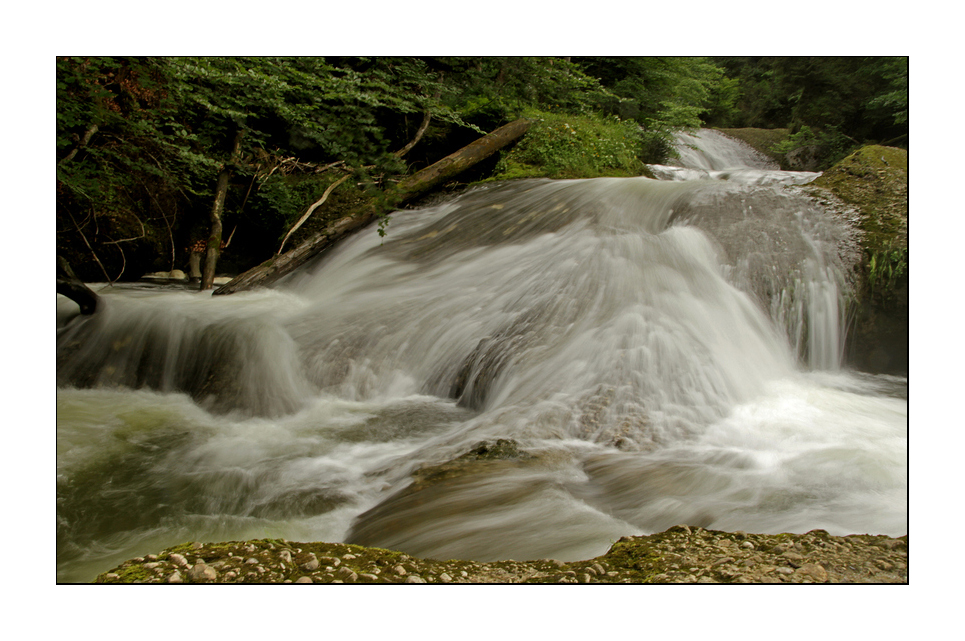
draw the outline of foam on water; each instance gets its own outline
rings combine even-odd
[[[906,533],[906,380],[842,371],[847,264],[839,251],[842,230],[813,203],[777,187],[710,181],[657,181],[642,178],[577,181],[525,181],[475,191],[437,206],[395,214],[386,241],[366,229],[273,290],[227,296],[111,287],[97,315],[70,320],[58,333],[58,578],[84,581],[124,559],[186,541],[281,537],[293,540],[345,540],[443,558],[591,558],[622,535],[657,531],[681,522],[724,530]],[[526,455],[492,460],[466,457],[481,440],[513,439]]]

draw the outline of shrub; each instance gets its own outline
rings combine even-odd
[[[529,177],[572,178],[587,178],[605,176],[638,176],[646,170],[639,157],[644,135],[639,125],[632,121],[624,121],[614,116],[559,114],[541,112],[535,115],[536,122],[520,142],[502,156],[496,165],[492,179],[500,180]]]

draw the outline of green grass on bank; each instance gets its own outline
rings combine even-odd
[[[589,178],[605,176],[632,176],[647,175],[647,168],[638,156],[644,141],[644,134],[637,123],[596,115],[563,115],[540,112],[529,116],[536,121],[523,138],[497,162],[493,175],[487,180],[502,180],[543,177],[552,178]]]

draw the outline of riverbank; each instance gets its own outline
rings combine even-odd
[[[422,559],[395,551],[337,543],[302,543],[269,539],[216,543],[191,542],[130,560],[96,578],[95,583],[237,583],[260,584],[285,583],[498,583],[573,583],[661,584],[670,583],[908,583],[908,538],[873,535],[832,536],[820,529],[803,534],[760,534],[707,530],[699,527],[675,526],[659,534],[620,538],[602,557],[572,562],[544,559],[529,561],[506,560],[489,562]]]

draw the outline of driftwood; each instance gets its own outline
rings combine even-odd
[[[533,122],[526,119],[520,119],[495,130],[454,153],[400,182],[389,199],[390,207],[396,207],[422,195],[488,157],[503,147],[523,136]],[[299,267],[349,233],[366,225],[377,218],[378,213],[374,208],[339,220],[286,253],[278,255],[245,272],[214,291],[213,295],[225,295],[270,284]]]
[[[98,302],[98,296],[81,281],[74,273],[70,266],[64,258],[57,256],[56,291],[79,304],[81,314],[89,315],[95,312]]]

